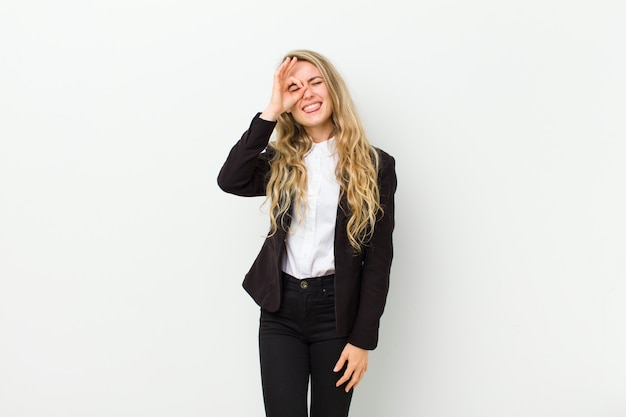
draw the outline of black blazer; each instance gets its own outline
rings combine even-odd
[[[378,181],[384,214],[376,224],[371,242],[358,254],[350,245],[346,231],[348,206],[344,198],[339,202],[335,232],[335,305],[337,334],[342,337],[347,336],[350,344],[370,350],[377,346],[379,324],[385,305],[388,291],[390,269],[393,255],[392,234],[394,227],[394,195],[397,183],[394,158],[378,148],[380,158]],[[218,184],[223,191],[241,196],[265,196],[268,178],[270,150],[266,148],[276,123],[259,119],[260,112],[252,121],[250,127],[232,149],[218,176]],[[281,273],[281,258],[285,250],[286,230],[280,228],[275,234],[265,239],[261,250],[244,280],[243,286],[258,305],[272,313],[280,308],[282,284]]]

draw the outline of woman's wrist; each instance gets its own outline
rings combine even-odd
[[[262,111],[259,117],[267,121],[271,121],[273,122],[277,121],[278,117],[278,116],[282,113],[270,107],[269,107]]]

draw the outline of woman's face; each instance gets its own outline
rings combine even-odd
[[[333,110],[333,105],[328,91],[326,82],[317,67],[309,62],[303,61],[298,61],[291,70],[289,76],[293,76],[301,82],[305,91],[301,99],[297,101],[290,111],[295,120],[304,127],[308,134],[312,136],[315,141],[321,141],[329,138],[333,130],[331,118]],[[288,88],[290,92],[298,91],[299,87],[295,84],[290,84]]]

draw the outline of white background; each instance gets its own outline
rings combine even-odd
[[[268,224],[259,199],[243,199],[221,193],[214,179],[228,151],[269,98],[271,77],[284,52],[305,47],[328,55],[346,79],[373,143],[396,157],[398,174],[396,248],[391,287],[378,348],[370,354],[370,369],[355,395],[351,413],[356,417],[626,417],[626,166],[626,2],[535,0],[519,1],[257,1],[123,0],[43,2],[2,0],[0,12],[0,413],[4,417],[128,417],[263,416],[257,356],[258,308],[239,286],[260,246]]]

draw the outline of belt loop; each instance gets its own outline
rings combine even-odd
[[[325,282],[329,280],[325,279],[328,277],[323,277],[321,278],[322,294],[323,292],[324,296],[328,296],[327,291],[327,282]],[[333,280],[333,284],[334,286],[334,282]]]

